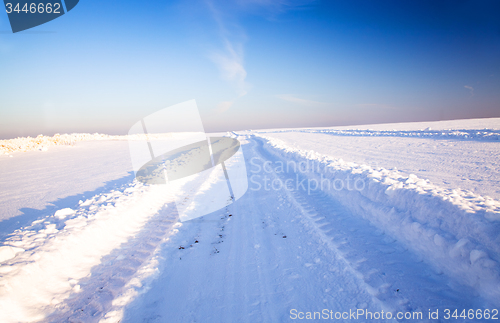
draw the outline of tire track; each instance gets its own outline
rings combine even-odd
[[[361,288],[373,297],[373,303],[386,311],[396,311],[411,312],[420,311],[426,314],[430,310],[449,308],[479,308],[481,304],[472,300],[470,296],[475,294],[473,290],[443,277],[442,273],[423,262],[421,258],[410,251],[397,241],[372,225],[366,220],[354,215],[328,194],[320,190],[308,191],[302,189],[291,191],[283,189],[287,194],[289,201],[299,210],[300,220],[313,236],[334,253],[334,258],[343,262],[346,269],[342,274],[348,274],[357,278]],[[260,140],[256,140],[258,145],[256,149],[262,158],[269,161],[275,161],[279,158],[267,152]],[[288,179],[295,180],[298,173],[284,173],[279,174],[271,173],[284,182]],[[308,180],[306,174],[298,174],[298,180]]]

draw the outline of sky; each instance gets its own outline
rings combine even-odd
[[[387,1],[229,0],[225,1],[203,0],[175,1],[81,0],[75,8],[59,18],[34,28],[13,34],[6,13],[0,13],[0,139],[77,132],[124,134],[140,119],[161,109],[195,98],[206,132],[289,127],[318,127],[380,123],[500,117],[500,1]]]

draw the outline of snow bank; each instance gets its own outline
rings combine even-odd
[[[40,135],[35,138],[27,137],[13,139],[7,140],[0,140],[0,154],[5,154],[7,155],[14,152],[22,152],[35,150],[46,151],[48,150],[48,147],[56,145],[74,145],[74,140],[68,135],[62,135],[57,134],[51,137]]]
[[[86,133],[75,133],[71,134],[56,134],[52,137],[48,136],[39,135],[35,138],[27,137],[22,137],[6,140],[0,140],[0,155],[8,155],[14,152],[23,152],[36,150],[43,151],[47,151],[49,147],[59,145],[73,146],[76,142],[80,141],[103,140],[152,140],[170,138],[174,135],[169,133],[161,134],[137,135],[125,135],[121,136],[115,135],[109,135],[96,133],[92,134]]]
[[[461,283],[471,286],[481,294],[495,303],[500,305],[500,201],[480,196],[468,191],[444,189],[414,175],[404,176],[396,170],[390,170],[351,163],[312,151],[301,150],[288,146],[282,140],[256,135],[264,140],[264,148],[278,157],[299,162],[312,161],[320,165],[306,175],[319,181],[325,177],[331,182],[338,180],[345,182],[349,180],[358,182],[361,190],[333,189],[327,191],[354,213],[368,220],[374,225],[405,244],[429,263]]]
[[[119,322],[125,307],[142,291],[148,288],[145,282],[158,272],[157,259],[161,244],[175,234],[182,225],[174,201],[182,201],[187,204],[194,200],[197,192],[190,192],[190,181],[177,181],[168,185],[146,185],[134,180],[108,192],[101,193],[78,203],[74,208],[63,208],[39,218],[27,226],[15,230],[0,247],[0,323],[41,321],[60,322],[94,322],[95,318],[107,314],[112,322]],[[208,181],[205,185],[213,184]]]
[[[437,130],[433,131],[430,127],[423,130],[415,130],[413,131],[397,130],[388,131],[384,130],[364,130],[360,129],[344,130],[321,129],[321,130],[308,129],[282,130],[271,131],[274,132],[296,132],[319,133],[340,136],[364,136],[375,137],[411,137],[437,139],[458,139],[465,140],[488,141],[500,141],[500,130],[488,129],[476,130],[478,129],[463,129],[459,130],[457,129]]]
[[[144,239],[136,239],[148,223],[164,206],[171,197],[165,186],[157,186],[147,187],[135,180],[116,191],[100,194],[80,203],[76,209],[66,208],[35,221],[29,226],[16,230],[0,248],[0,307],[0,322],[26,322],[39,321],[61,306],[70,296],[85,292],[92,296],[101,291],[105,295],[119,293],[122,289],[121,279],[134,277],[169,230],[160,222],[153,223],[154,227],[146,230]],[[93,284],[81,282],[92,275],[99,276],[99,272],[94,271],[95,266],[103,265],[103,256],[111,257],[106,265],[111,269]],[[118,277],[115,268],[120,266],[125,268]],[[86,304],[75,304],[79,308],[83,308]],[[94,309],[85,312],[94,313],[98,310]],[[157,228],[162,232],[154,232]],[[172,219],[167,224],[174,223]]]
[[[24,252],[25,250],[21,248],[19,248],[8,246],[4,246],[0,247],[0,263],[3,262],[4,262],[13,258],[19,253]]]

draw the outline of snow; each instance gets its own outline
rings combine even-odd
[[[338,180],[348,182],[351,175],[353,182],[362,183],[363,189],[357,190],[355,195],[347,190],[324,189],[340,201],[344,201],[344,206],[368,220],[375,226],[389,233],[418,254],[428,259],[431,263],[459,281],[476,289],[487,297],[500,300],[500,269],[498,256],[500,252],[500,217],[500,202],[490,198],[486,199],[469,191],[443,189],[417,177],[414,173],[406,177],[397,171],[389,171],[383,168],[373,169],[368,166],[349,163],[310,151],[291,148],[278,139],[269,139],[266,143],[270,150],[286,160],[296,160],[298,164],[302,162],[316,161],[322,172],[306,172],[316,184],[327,178],[331,184]],[[451,250],[459,247],[465,249],[463,239],[467,239],[466,257],[456,257],[456,253]],[[486,250],[495,258],[490,259]],[[481,262],[475,262],[481,257]]]
[[[19,253],[24,252],[25,250],[21,248],[17,248],[10,246],[4,246],[0,247],[0,263],[3,262],[4,262],[13,258]]]
[[[316,133],[321,133],[339,136],[387,137],[413,137],[435,139],[452,139],[465,140],[488,141],[498,142],[500,139],[500,131],[498,130],[487,129],[481,130],[468,130],[464,129],[458,130],[449,130],[432,131],[430,127],[429,127],[424,130],[410,131],[406,131],[386,130],[382,131],[378,130],[363,130],[359,129],[351,130],[302,130],[299,132]],[[294,130],[288,130],[282,132],[289,132]]]
[[[163,186],[144,187],[136,181],[121,189],[133,189],[123,193],[117,191],[92,198],[90,203],[74,211],[68,208],[57,211],[54,215],[33,222],[31,226],[17,230],[5,240],[5,244],[29,251],[19,254],[7,263],[3,263],[1,268],[10,268],[2,276],[2,281],[9,289],[0,293],[0,298],[2,321],[31,321],[43,319],[43,308],[59,304],[73,292],[80,293],[81,286],[77,283],[86,277],[93,267],[101,263],[101,258],[128,241],[143,228],[148,221],[163,208],[168,193]]]
[[[444,321],[444,310],[490,310],[500,307],[500,244],[499,141],[500,119],[476,120],[304,129],[274,129],[226,134],[240,140],[242,150],[237,157],[245,160],[248,183],[240,178],[230,178],[238,194],[246,193],[235,202],[204,216],[181,223],[175,202],[185,201],[186,208],[199,209],[209,204],[202,193],[217,188],[221,174],[211,172],[166,185],[146,185],[134,180],[127,140],[142,141],[145,137],[72,134],[54,144],[53,138],[19,138],[4,157],[0,156],[0,233],[0,322],[295,322],[294,315],[326,311],[332,317],[354,311],[363,315],[346,321],[406,321],[392,318],[374,319],[367,313],[422,314],[422,318],[408,321]],[[242,172],[237,163],[226,163],[230,177]],[[428,313],[439,311],[438,320],[431,320]],[[158,134],[157,139],[171,138],[173,134]],[[458,316],[457,322],[472,321]]]
[[[63,219],[70,215],[72,215],[76,212],[70,208],[65,208],[60,210],[59,210],[53,215],[56,217],[60,219]]]
[[[19,226],[27,225],[37,217],[53,213],[66,207],[73,208],[77,202],[131,180],[133,175],[127,141],[82,141],[73,147],[65,146],[54,146],[48,152],[32,151],[14,154],[14,158],[0,157],[0,201],[2,208],[0,215],[0,237],[5,234],[11,232]]]
[[[35,138],[27,137],[21,137],[13,139],[0,140],[0,155],[7,155],[11,156],[11,153],[18,152],[24,152],[36,150],[41,151],[48,151],[49,147],[61,145],[74,146],[77,142],[84,141],[107,140],[143,140],[147,139],[145,135],[127,135],[125,136],[101,134],[97,133],[92,134],[86,133],[74,133],[70,134],[62,134],[64,135],[56,134],[51,137],[49,136],[39,135]],[[169,138],[174,134],[155,134],[153,135],[149,135],[148,139]]]
[[[498,149],[498,142],[439,139],[432,139],[391,137],[339,136],[321,133],[288,132],[286,133],[265,133],[265,135],[282,140],[287,144],[305,150],[313,150],[320,153],[363,165],[368,165],[373,168],[382,167],[389,170],[396,169],[406,176],[413,174],[420,178],[428,180],[441,187],[451,189],[465,189],[481,196],[500,199],[500,153]]]

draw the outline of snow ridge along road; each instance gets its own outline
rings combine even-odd
[[[400,131],[392,130],[393,131],[387,130],[383,131],[379,130],[362,130],[358,129],[354,130],[294,130],[272,131],[275,132],[294,132],[319,133],[337,136],[352,136],[375,137],[413,137],[429,139],[445,139],[466,140],[485,141],[500,142],[500,130],[487,129],[479,130],[462,129],[454,130],[447,129],[445,130],[432,130],[429,128],[424,130],[407,131],[399,130]]]
[[[79,301],[68,300],[75,306],[67,311],[87,310],[86,315],[95,314],[107,303],[111,301],[115,289],[119,290],[130,282],[129,280],[158,245],[177,220],[165,206],[167,193],[164,187],[158,186],[146,187],[135,181],[118,189],[80,202],[79,207],[74,210],[69,208],[61,209],[53,215],[34,221],[32,225],[15,231],[0,249],[2,260],[0,284],[0,321],[5,322],[28,322],[40,320],[58,308],[65,310],[64,300],[77,297]],[[163,219],[156,219],[155,214],[167,214]],[[87,304],[80,302],[84,296],[89,296]],[[151,221],[155,222],[155,228],[147,225]],[[17,254],[14,258],[9,250],[13,250]],[[142,240],[136,238],[145,235]],[[126,248],[133,248],[131,253]],[[105,263],[110,261],[114,266]],[[101,296],[106,293],[108,298]]]
[[[429,321],[427,312],[448,309],[491,309],[500,306],[499,252],[500,204],[497,200],[464,190],[444,188],[420,177],[395,170],[344,161],[331,154],[308,150],[285,139],[293,133],[242,133],[238,137],[246,160],[249,188],[242,198],[220,210],[180,224],[174,201],[177,194],[184,195],[190,187],[147,186],[133,180],[81,201],[76,205],[62,208],[12,232],[0,247],[0,322],[284,322],[293,321],[293,313],[302,312],[340,313],[359,310],[374,313],[410,313],[412,320],[379,319],[375,321]],[[358,320],[343,321],[373,321],[362,315]],[[310,136],[332,136],[314,133]],[[458,317],[457,322],[469,321]]]
[[[494,300],[495,304],[500,304],[500,269],[498,256],[500,252],[500,203],[490,198],[486,199],[467,191],[442,189],[414,175],[404,176],[396,171],[389,171],[382,168],[374,169],[369,166],[349,163],[310,151],[304,151],[289,147],[279,140],[271,139],[266,142],[266,147],[276,155],[289,160],[295,160],[294,164],[315,165],[306,170],[313,187],[320,186],[322,182],[332,185],[328,192],[354,213],[368,220],[375,226],[402,242],[419,254],[422,258],[461,282],[474,288],[487,298]],[[337,189],[333,186],[337,183],[347,183],[350,181],[362,189],[351,188]]]

